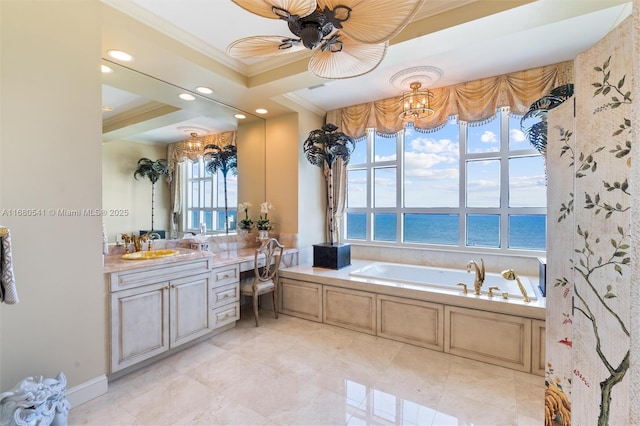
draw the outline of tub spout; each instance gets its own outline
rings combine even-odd
[[[467,272],[471,273],[471,266],[475,267],[474,291],[475,295],[480,295],[480,291],[485,279],[485,266],[484,261],[485,260],[481,259],[481,266],[474,260],[469,261],[467,265]]]
[[[516,280],[518,286],[523,297],[524,302],[529,302],[530,300],[524,287],[519,278],[516,274],[514,270],[515,269],[508,269],[503,271],[502,270],[501,275],[506,279],[512,281],[512,280]]]

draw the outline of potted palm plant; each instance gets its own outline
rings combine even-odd
[[[340,159],[345,167],[349,162],[351,153],[355,146],[354,140],[342,132],[338,132],[336,124],[328,123],[321,128],[311,131],[303,146],[304,153],[307,159],[311,164],[325,169],[325,174],[327,197],[328,242],[313,246],[313,266],[337,269],[350,264],[350,245],[337,242],[334,243],[336,206],[334,192],[334,169],[335,161]]]
[[[134,173],[134,177],[136,180],[140,177],[146,177],[150,180],[152,185],[151,208],[151,231],[140,231],[141,235],[151,232],[155,232],[159,234],[161,238],[165,238],[165,231],[158,231],[154,229],[154,219],[155,197],[155,184],[162,176],[170,179],[170,175],[168,163],[167,159],[159,159],[154,161],[147,158],[140,158],[137,163],[137,167]]]
[[[560,105],[572,96],[574,92],[574,85],[571,83],[567,83],[551,90],[549,95],[544,96],[533,103],[521,119],[521,128],[532,145],[544,156],[546,152],[548,125],[548,111]],[[527,120],[535,118],[540,120],[524,130],[524,124]]]
[[[212,174],[216,174],[219,169],[223,177],[224,199],[225,223],[225,234],[229,233],[228,197],[227,192],[227,176],[230,171],[235,176],[237,173],[237,147],[232,144],[226,145],[222,147],[214,144],[209,144],[204,147],[204,158],[207,163],[206,164],[205,169]]]

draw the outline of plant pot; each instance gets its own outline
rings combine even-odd
[[[267,230],[258,230],[258,239],[263,240],[265,240],[269,238],[269,231]]]
[[[319,244],[313,245],[313,267],[318,267],[332,269],[339,269],[351,264],[350,257],[350,244],[338,243],[330,244],[332,243],[323,243]]]

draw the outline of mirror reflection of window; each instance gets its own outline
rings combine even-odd
[[[186,187],[183,207],[185,212],[183,228],[184,232],[200,233],[204,227],[208,232],[225,233],[225,210],[224,187],[222,174],[219,170],[216,174],[211,174],[206,170],[204,161],[200,159],[192,163],[186,162],[180,164],[187,176],[185,181]],[[238,178],[230,173],[227,176],[227,199],[229,223],[229,231],[234,233],[237,229]]]

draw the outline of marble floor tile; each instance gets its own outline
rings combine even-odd
[[[284,315],[277,319],[268,311],[260,311],[260,327],[255,327],[252,312],[245,309],[236,327],[110,382],[109,393],[70,410],[69,425],[390,425],[543,425],[544,405],[544,378],[344,329]]]

